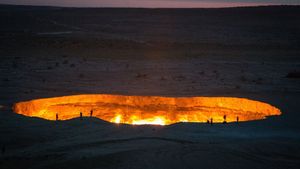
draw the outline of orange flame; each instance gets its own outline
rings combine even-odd
[[[269,116],[282,114],[280,110],[266,103],[242,98],[224,97],[167,97],[145,96],[134,96],[106,95],[99,94],[97,95],[81,95],[69,96],[41,99],[17,103],[14,105],[13,109],[16,113],[32,117],[38,117],[50,120],[56,120],[56,114],[59,120],[65,120],[79,117],[81,111],[83,116],[91,116],[99,118],[109,122],[139,125],[145,124],[158,125],[167,125],[182,122],[206,122],[211,119],[216,123],[226,122],[245,121],[264,119]]]

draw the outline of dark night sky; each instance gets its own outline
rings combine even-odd
[[[269,5],[300,5],[300,0],[0,0],[0,4],[9,4],[32,5],[40,5],[61,6],[84,7],[221,7],[242,6],[246,6]]]

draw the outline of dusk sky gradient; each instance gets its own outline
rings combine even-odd
[[[0,0],[0,4],[8,4],[31,5],[35,5],[58,6],[81,7],[148,7],[153,8],[162,7],[179,8],[177,7],[186,8],[199,8],[204,7],[202,8],[213,7],[224,7],[247,6],[271,5],[300,5],[300,0]]]

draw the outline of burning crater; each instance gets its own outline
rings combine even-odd
[[[167,125],[182,122],[205,122],[213,120],[214,123],[230,122],[256,120],[265,119],[267,116],[280,115],[282,111],[266,103],[242,98],[224,97],[167,97],[145,96],[132,96],[110,95],[94,94],[96,95],[79,95],[40,99],[29,101],[16,103],[13,107],[14,112],[27,116],[34,117],[38,117],[49,120],[66,120],[82,116],[93,116],[109,122],[131,124],[144,124]]]

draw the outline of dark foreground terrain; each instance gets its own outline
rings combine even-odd
[[[214,9],[94,9],[46,7],[12,6],[0,5],[0,149],[0,169],[41,168],[190,168],[265,168],[299,168],[300,164],[300,81],[299,76],[300,68],[300,7],[290,6]],[[89,118],[55,122],[17,115],[10,108],[15,102],[47,97],[90,93],[99,93],[135,95],[184,96],[227,96],[247,98],[266,102],[280,108],[283,114],[277,117],[271,117],[265,120],[237,124],[215,125],[185,123],[168,126],[135,126],[110,124],[99,119]]]

